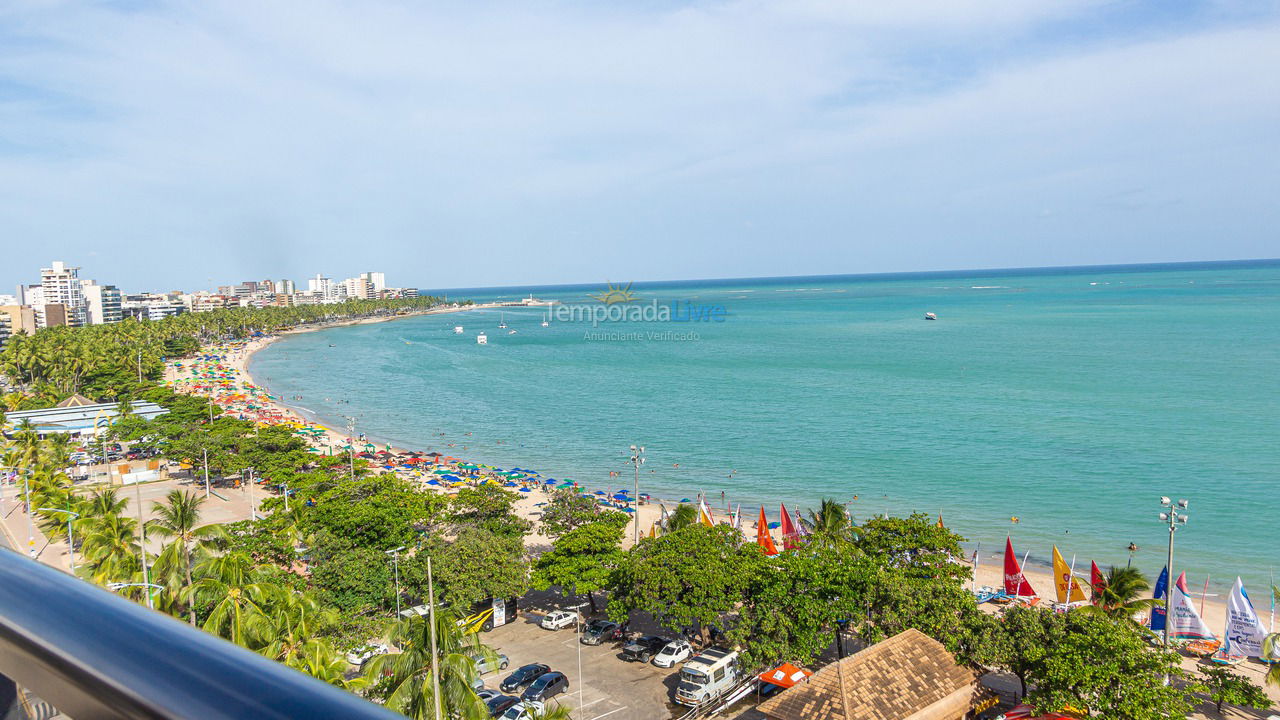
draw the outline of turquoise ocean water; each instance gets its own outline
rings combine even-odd
[[[411,319],[291,336],[255,355],[250,370],[257,380],[314,418],[340,427],[346,415],[356,416],[358,432],[402,446],[436,450],[504,467],[521,466],[597,488],[631,487],[630,443],[646,446],[640,491],[676,501],[703,492],[718,507],[722,492],[745,512],[814,507],[822,496],[848,502],[855,517],[919,511],[934,515],[981,547],[985,562],[1012,531],[1017,549],[1043,562],[1054,542],[1081,566],[1125,563],[1130,541],[1140,546],[1133,562],[1154,575],[1163,566],[1167,529],[1157,518],[1161,494],[1190,500],[1190,522],[1177,533],[1176,568],[1221,589],[1239,573],[1260,599],[1280,552],[1280,262],[1261,262],[633,284],[638,301],[705,313],[722,306],[724,321],[591,323],[554,321],[543,329],[543,308],[506,310],[502,316],[516,335],[500,329],[497,309]],[[512,300],[527,296],[593,305],[602,285],[448,291],[451,297]],[[489,345],[475,343],[478,331],[487,332]]]

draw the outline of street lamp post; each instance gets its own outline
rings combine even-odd
[[[253,494],[252,490],[253,484],[253,474],[255,469],[252,467],[247,467],[244,472],[248,472],[248,476],[245,481],[249,504],[250,514],[250,521],[256,521],[257,519],[256,513],[253,502]]]
[[[134,480],[136,496],[138,524],[141,536],[140,545],[141,567],[142,565],[144,584],[150,585],[149,570],[147,563],[146,548],[146,528],[143,521],[142,504],[140,492],[140,482]],[[147,593],[147,604],[149,609],[154,609],[154,601],[151,593]]]
[[[163,586],[148,582],[141,583],[107,583],[106,588],[113,591],[118,591],[125,588],[132,587],[145,587],[151,589],[146,593],[148,601],[148,606],[152,607],[152,597],[154,593],[165,589]]]
[[[400,618],[400,591],[398,575],[398,554],[406,549],[404,545],[390,550],[384,551],[384,554],[391,555],[393,560],[395,583],[396,617]]]
[[[638,545],[639,540],[640,514],[638,509],[639,497],[638,484],[639,472],[639,468],[644,462],[643,454],[645,449],[643,446],[634,445],[630,445],[631,455],[629,462],[634,466],[634,488],[633,507],[635,511],[633,519],[634,525],[633,544]]]
[[[435,720],[442,720],[442,711],[438,670],[439,660],[437,645],[436,618],[435,614],[434,591],[431,556],[427,555],[427,559],[429,618],[430,625],[431,665],[431,672],[432,692]]]
[[[204,470],[204,477],[206,488],[206,495],[205,493],[206,500],[211,494],[209,476],[208,455],[207,448],[202,450],[203,454]]]
[[[581,647],[582,646],[581,623],[581,610],[588,605],[584,603],[567,608],[574,611],[575,627],[578,636],[577,649],[577,659],[578,671],[577,675],[579,703],[578,709],[581,713],[583,706],[583,681]]]
[[[1187,523],[1188,517],[1185,511],[1188,506],[1188,500],[1180,499],[1175,502],[1166,496],[1161,496],[1160,505],[1167,510],[1159,513],[1159,520],[1168,522],[1169,532],[1167,564],[1166,602],[1165,606],[1166,612],[1164,630],[1164,643],[1167,648],[1170,642],[1170,634],[1172,621],[1171,604],[1174,584],[1173,561],[1174,535],[1179,526]]]
[[[24,489],[23,494],[24,498],[23,502],[26,515],[28,530],[28,550],[32,560],[37,557],[35,546],[34,530],[32,520],[32,512],[30,500],[29,481],[30,470],[23,475]]]
[[[49,508],[37,508],[38,511],[46,512],[61,513],[67,515],[67,526],[69,555],[70,573],[75,574],[73,531],[73,520],[78,518],[79,514],[69,510]]]

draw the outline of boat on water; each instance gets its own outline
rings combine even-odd
[[[544,327],[549,327],[549,322],[545,320],[544,319],[541,323],[541,326]]]
[[[930,320],[937,320],[936,314],[932,312],[926,312],[923,319]]]
[[[453,332],[456,334],[461,334],[465,331],[464,330],[463,326],[459,325],[454,327]]]
[[[483,333],[481,333],[476,336],[476,340],[477,344],[483,345],[487,344],[487,336]]]
[[[505,329],[508,327],[505,321],[505,314],[500,312],[500,323],[497,327],[501,329]]]
[[[517,333],[518,332],[514,329],[512,329],[508,331],[509,336],[510,335],[513,335]]]

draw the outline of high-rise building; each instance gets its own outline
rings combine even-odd
[[[363,277],[357,278],[349,278],[344,281],[343,285],[346,297],[350,299],[370,299],[376,296],[373,293],[371,283]]]
[[[7,320],[8,328],[11,335],[20,332],[24,332],[29,335],[34,334],[38,327],[34,309],[29,306],[15,304],[0,306],[0,318]]]
[[[112,285],[100,285],[92,280],[82,280],[81,285],[86,305],[87,320],[89,324],[107,324],[120,322],[123,318],[122,307],[122,296],[118,288]]]
[[[282,279],[273,282],[274,288],[274,292],[278,295],[292,295],[296,292],[294,280]]]
[[[386,289],[385,274],[381,272],[366,272],[360,274],[360,278],[366,280],[372,286],[372,296],[375,297],[384,290]]]
[[[46,306],[56,304],[64,306],[66,323],[73,326],[83,325],[86,321],[86,305],[78,275],[80,268],[67,266],[63,261],[54,261],[51,268],[41,268],[41,286],[43,293],[43,302]]]

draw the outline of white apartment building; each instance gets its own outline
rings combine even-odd
[[[359,278],[365,280],[371,285],[372,291],[372,297],[377,297],[377,295],[386,289],[385,274],[381,272],[366,272],[360,274]]]
[[[67,266],[63,261],[54,261],[51,268],[41,268],[41,285],[44,305],[61,304],[66,308],[67,325],[78,326],[86,323],[86,305],[78,273],[80,268]]]
[[[343,285],[345,295],[347,299],[371,299],[376,297],[371,283],[364,277],[345,279]]]
[[[107,324],[120,322],[123,318],[122,305],[122,296],[117,287],[110,285],[99,285],[93,280],[81,280],[81,288],[85,301],[87,323],[92,324]]]

